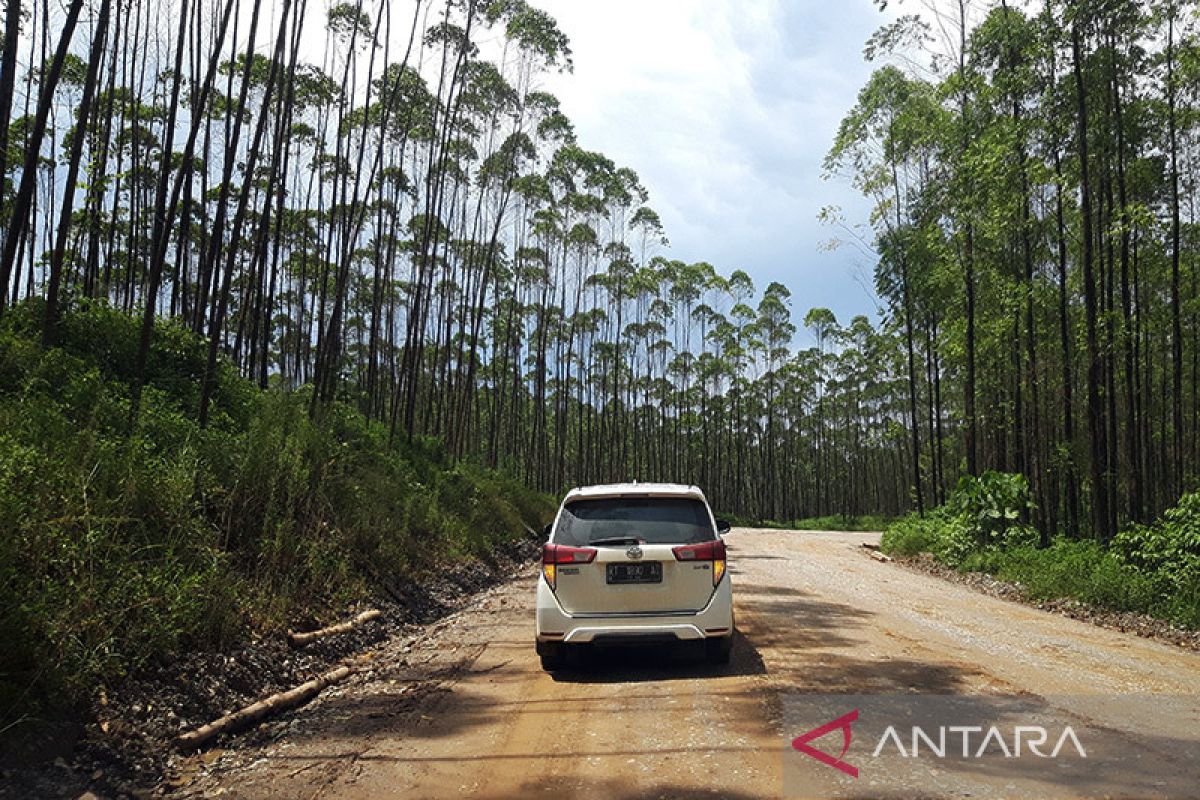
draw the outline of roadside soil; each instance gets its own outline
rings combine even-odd
[[[180,797],[387,798],[391,797],[726,798],[887,795],[869,784],[828,784],[829,768],[788,750],[791,739],[801,733],[783,717],[796,699],[825,693],[987,695],[1032,699],[1081,729],[1102,730],[1179,767],[1154,779],[1157,792],[1194,795],[1200,740],[1200,654],[1040,610],[868,557],[860,543],[878,541],[876,534],[738,529],[728,536],[738,632],[731,665],[710,667],[684,648],[598,651],[573,667],[550,675],[541,670],[532,646],[535,565],[530,564],[513,580],[479,594],[469,605],[412,637],[394,636],[367,648],[368,668],[306,706],[248,734],[228,738],[201,754],[173,760],[169,775],[154,791]],[[899,796],[1063,796],[1063,786],[976,769],[942,774],[935,784],[916,783]]]
[[[19,722],[0,745],[0,798],[77,798],[88,790],[101,797],[160,794],[171,789],[174,781],[222,752],[218,749],[189,760],[171,746],[174,736],[273,693],[287,690],[332,668],[387,647],[392,655],[428,638],[430,625],[472,602],[485,589],[507,581],[528,567],[541,551],[537,542],[527,538],[498,549],[488,560],[469,559],[450,563],[424,576],[392,579],[369,606],[382,610],[381,616],[349,632],[313,642],[302,648],[290,648],[281,632],[257,636],[229,651],[166,654],[117,685],[98,690],[90,707],[53,719]],[[285,714],[236,738],[241,748],[270,742],[296,722]],[[349,618],[362,609],[355,607],[326,620],[295,620],[296,630],[309,630]],[[369,660],[363,674],[372,674]]]
[[[1141,613],[1112,611],[1076,600],[1062,598],[1058,599],[1040,600],[1030,598],[1021,584],[1000,580],[988,574],[977,572],[962,572],[939,562],[927,552],[911,557],[899,557],[894,560],[905,567],[963,585],[998,598],[1021,602],[1039,609],[1056,613],[1093,624],[1200,651],[1200,630],[1187,628]]]

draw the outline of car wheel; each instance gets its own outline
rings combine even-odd
[[[729,664],[731,656],[733,638],[731,635],[717,638],[710,638],[705,641],[706,651],[706,660],[712,664]]]
[[[562,654],[560,644],[551,642],[539,642],[536,643],[536,651],[539,656],[541,664],[541,668],[545,671],[553,671],[559,669],[562,664]]]

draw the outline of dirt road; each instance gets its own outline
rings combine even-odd
[[[1061,711],[1109,730],[1141,731],[1152,724],[1185,761],[1200,755],[1196,695],[1200,690],[1200,655],[985,596],[960,586],[868,558],[859,544],[874,535],[738,530],[728,536],[739,634],[731,666],[714,669],[680,652],[616,652],[585,668],[551,676],[541,671],[532,648],[533,569],[522,579],[490,591],[416,643],[392,643],[374,654],[375,669],[297,713],[273,742],[242,741],[187,763],[175,785],[184,794],[242,797],[703,798],[775,797],[785,793],[783,763],[788,741],[802,731],[783,729],[784,699],[798,692],[1087,695]],[[1119,699],[1143,694],[1184,695],[1156,707]],[[981,788],[963,783],[940,793],[978,796]]]

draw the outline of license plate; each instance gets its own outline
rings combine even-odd
[[[628,564],[622,563],[608,563],[607,568],[607,584],[629,584],[662,583],[662,564],[658,562]]]

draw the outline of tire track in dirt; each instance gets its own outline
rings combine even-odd
[[[232,748],[182,789],[183,794],[237,797],[467,797],[746,798],[780,796],[783,752],[795,732],[782,730],[779,701],[787,692],[900,692],[1093,696],[1096,701],[1064,711],[1119,730],[1140,730],[1149,712],[1103,701],[1104,696],[1151,693],[1195,695],[1200,679],[1200,655],[973,592],[967,588],[867,558],[857,545],[873,535],[741,530],[727,536],[739,631],[731,665],[712,668],[687,651],[660,649],[601,653],[589,664],[551,675],[541,671],[532,647],[534,567],[441,623],[415,644],[389,643],[374,653],[375,670],[297,713],[286,734],[265,747]],[[1188,710],[1154,712],[1153,723],[1188,742],[1197,737]]]

